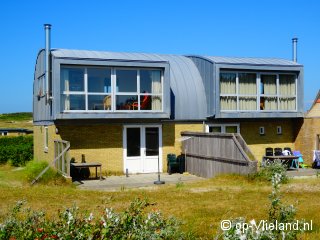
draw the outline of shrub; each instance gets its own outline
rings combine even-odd
[[[31,136],[20,136],[16,137],[8,137],[0,138],[0,164],[4,164],[8,162],[13,166],[23,166],[29,161],[34,158],[33,157],[33,137]]]
[[[281,168],[279,164],[275,163],[265,168],[268,172],[265,176],[269,177],[269,173],[271,174],[272,192],[269,196],[270,202],[270,207],[268,213],[268,222],[276,226],[279,224],[284,224],[290,226],[294,226],[294,224],[299,223],[298,228],[294,229],[290,227],[281,229],[276,227],[274,228],[269,228],[258,225],[253,219],[247,224],[245,218],[238,218],[231,221],[231,225],[230,229],[224,231],[222,234],[223,239],[227,240],[246,239],[250,240],[257,239],[261,240],[268,239],[272,240],[275,239],[297,240],[297,235],[303,231],[302,225],[304,221],[299,222],[295,219],[296,213],[296,208],[292,205],[287,205],[281,202],[280,185],[282,181],[286,178],[286,172]]]
[[[275,174],[279,174],[281,176],[280,183],[287,183],[289,179],[287,175],[287,171],[285,166],[281,163],[279,162],[275,162],[260,168],[260,169],[257,173],[250,175],[249,174],[249,179],[254,180],[264,181],[268,181],[271,182],[273,177]]]
[[[44,212],[38,211],[38,212],[22,209],[23,202],[18,202],[16,206],[9,213],[4,222],[0,224],[0,239],[92,239],[185,239],[188,237],[180,230],[178,221],[174,217],[164,218],[159,211],[152,211],[145,215],[145,208],[150,205],[146,200],[135,199],[124,212],[117,213],[110,208],[106,208],[99,216],[94,216],[92,213],[88,214],[81,213],[77,207],[73,207],[59,213],[57,218],[52,220],[47,219]]]
[[[30,182],[36,178],[41,172],[43,170],[49,165],[46,161],[31,161],[29,162],[28,162],[25,169],[24,169],[26,176],[28,182]],[[66,182],[65,178],[54,169],[50,167],[45,173],[38,181],[38,183],[59,185],[67,183]]]

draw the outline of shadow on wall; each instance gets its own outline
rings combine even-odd
[[[298,133],[303,121],[299,119],[285,119],[281,121],[255,121],[241,122],[241,126],[240,131],[242,136],[248,145],[259,144],[266,144],[289,143],[294,143],[296,139]],[[260,127],[264,127],[266,133],[261,135],[259,132]],[[277,133],[277,126],[281,126],[282,133],[280,134]]]
[[[62,139],[71,142],[71,149],[93,149],[116,148],[122,148],[123,137],[122,134],[122,125],[114,125],[108,124],[110,125],[99,125],[77,126],[57,126],[59,129],[59,133]]]
[[[163,125],[163,134],[162,138],[163,146],[166,147],[174,147],[175,143],[175,124],[171,123],[168,123]],[[179,137],[181,137],[180,135]]]

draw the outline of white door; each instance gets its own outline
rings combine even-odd
[[[129,173],[150,173],[158,171],[158,159],[159,161],[159,168],[162,173],[162,135],[161,126],[156,125],[140,126],[134,126],[125,126],[124,129],[123,139],[124,151],[124,172],[127,168]]]

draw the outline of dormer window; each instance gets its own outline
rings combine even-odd
[[[62,111],[112,111],[153,111],[158,112],[162,111],[163,87],[163,71],[160,69],[138,68],[102,67],[88,67],[62,66],[60,74],[61,78],[60,82],[62,95],[61,107]]]
[[[227,71],[220,73],[220,107],[221,111],[296,111],[297,106],[296,85],[297,74],[252,72],[237,72]]]

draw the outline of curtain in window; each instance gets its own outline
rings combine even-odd
[[[235,110],[237,109],[236,98],[237,97],[222,97],[220,98],[221,110]]]
[[[261,75],[261,81],[263,85],[263,90],[262,94],[273,95],[277,94],[276,83],[276,76],[274,75]]]
[[[69,92],[69,71],[67,70],[62,70],[63,79],[64,85],[64,91]],[[65,94],[64,97],[64,110],[70,110],[70,98],[69,94]]]
[[[283,110],[295,110],[296,108],[296,98],[294,97],[289,97],[285,98],[280,98],[280,109]]]
[[[151,75],[152,83],[151,88],[152,86],[152,94],[161,94],[162,90],[161,79],[161,71],[151,71]],[[152,110],[161,110],[162,101],[161,100],[161,96],[152,96]]]
[[[236,94],[236,74],[232,73],[221,73],[220,76],[220,93],[223,94]]]
[[[239,97],[239,109],[242,110],[256,110],[257,108],[257,102],[256,97]]]
[[[285,75],[281,74],[280,76],[279,74],[279,82],[280,86],[279,87],[281,96],[282,95],[289,95],[294,96],[296,92],[295,79],[295,75]]]
[[[257,93],[256,88],[257,90],[256,83],[256,74],[248,73],[239,73],[239,94],[254,95]]]
[[[265,106],[264,110],[277,110],[277,98],[275,97],[268,97],[264,98],[264,106]]]

